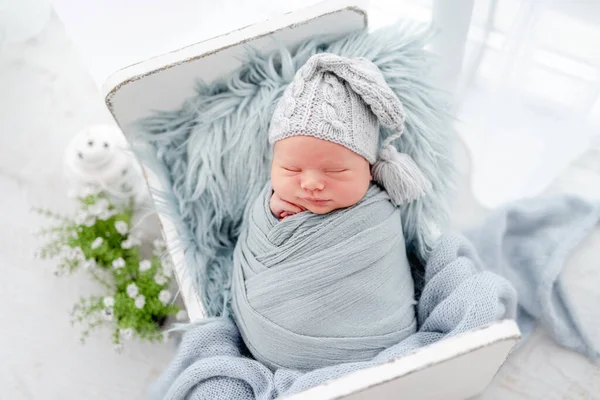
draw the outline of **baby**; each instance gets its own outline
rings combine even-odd
[[[401,211],[396,206],[413,200],[427,191],[428,181],[409,156],[397,152],[390,142],[402,134],[404,113],[401,102],[384,80],[380,70],[371,61],[350,59],[326,53],[312,56],[298,72],[275,108],[269,132],[269,141],[274,145],[271,178],[249,209],[249,217],[234,250],[232,276],[232,307],[235,320],[243,339],[252,355],[270,368],[309,370],[341,363],[367,360],[415,332],[414,287],[403,234]],[[379,145],[379,124],[395,130]]]
[[[379,69],[369,61],[362,59],[349,59],[329,54],[319,54],[312,57],[297,75],[277,106],[269,134],[269,138],[274,147],[271,175],[273,194],[270,200],[270,211],[280,220],[305,210],[317,214],[325,214],[337,209],[350,207],[360,201],[366,193],[373,179],[389,192],[392,201],[397,205],[408,202],[425,193],[430,185],[411,158],[398,152],[389,144],[403,133],[404,111],[400,101],[387,85]],[[383,143],[381,151],[377,154],[380,122],[398,131]]]

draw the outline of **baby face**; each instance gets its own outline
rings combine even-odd
[[[274,191],[284,200],[304,208],[316,214],[324,214],[337,209],[352,206],[362,199],[368,190],[371,179],[370,166],[366,159],[343,146],[324,140],[308,136],[295,136],[275,142],[271,174],[271,179]]]

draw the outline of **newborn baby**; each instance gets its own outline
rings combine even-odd
[[[275,143],[273,160],[271,170],[271,180],[274,192],[270,201],[271,212],[278,218],[282,219],[302,211],[309,211],[316,214],[324,214],[336,209],[348,207],[355,204],[364,197],[372,179],[369,163],[366,159],[341,145],[321,139],[308,136],[293,136]]]
[[[399,205],[410,202],[428,190],[429,182],[409,156],[398,152],[390,143],[402,134],[404,123],[404,110],[398,98],[386,83],[379,69],[369,61],[341,57],[331,54],[316,54],[298,72],[276,107],[269,131],[269,140],[274,148],[270,180],[249,210],[248,224],[241,233],[234,252],[232,279],[232,306],[235,320],[245,343],[254,357],[272,369],[285,368],[308,370],[344,362],[368,360],[415,332],[414,287],[406,252]],[[391,128],[394,132],[379,144],[379,124]]]
[[[270,202],[271,211],[279,220],[306,210],[316,214],[324,214],[336,209],[345,208],[353,205],[363,198],[373,177],[389,194],[393,203],[397,205],[409,202],[422,195],[430,188],[430,183],[409,156],[397,153],[391,142],[402,135],[404,124],[404,111],[400,101],[386,83],[379,69],[372,63],[364,59],[349,59],[329,54],[319,54],[312,57],[298,73],[276,108],[269,133],[269,141],[275,144],[270,178],[274,192]],[[397,131],[384,141],[377,155],[380,123]]]

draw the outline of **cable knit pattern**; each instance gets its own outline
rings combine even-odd
[[[348,58],[328,53],[321,53],[312,56],[296,74],[292,83],[288,86],[276,108],[269,132],[269,141],[273,143],[291,136],[306,135],[330,141],[344,146],[364,157],[372,164],[376,162],[379,137],[379,124],[397,131],[389,140],[399,137],[403,130],[405,115],[401,102],[387,84],[380,70],[371,62],[362,58]]]
[[[337,77],[327,72],[323,77],[324,85],[322,86],[323,94],[323,101],[321,104],[321,110],[323,119],[319,124],[317,131],[321,133],[324,137],[337,142],[348,143],[353,143],[352,136],[349,135],[349,130],[343,121],[346,119],[347,103],[348,103],[344,97],[346,94],[342,83],[338,81]]]

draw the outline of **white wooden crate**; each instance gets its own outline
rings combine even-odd
[[[227,74],[239,66],[239,57],[243,52],[243,45],[249,45],[266,50],[273,49],[275,45],[274,37],[291,47],[316,34],[343,34],[365,27],[368,21],[364,1],[332,0],[317,2],[310,0],[309,5],[273,15],[269,18],[215,37],[206,32],[189,42],[193,35],[186,34],[186,40],[173,40],[178,46],[167,52],[158,50],[155,54],[148,50],[138,53],[139,59],[131,58],[127,52],[118,51],[122,56],[96,70],[95,79],[103,79],[107,70],[114,69],[102,87],[107,106],[127,138],[131,136],[133,122],[149,115],[152,110],[175,109],[193,94],[194,83],[199,77],[208,82]],[[362,370],[290,397],[289,400],[318,399],[358,399],[389,398],[426,399],[465,399],[482,392],[498,370],[519,338],[519,331],[515,323],[507,320],[430,345],[406,356],[382,365]],[[101,18],[74,0],[55,0],[55,7],[72,36],[79,29],[89,35],[93,25],[102,28]],[[191,320],[204,318],[204,311],[194,283],[188,276],[183,254],[172,251],[178,283]],[[177,249],[178,235],[174,223],[165,215],[159,215],[169,250]],[[111,14],[122,16],[122,21],[129,21],[121,14],[129,12],[134,22],[135,0],[121,0],[110,5],[121,8]],[[144,168],[150,188],[162,189],[161,182],[149,169]],[[115,26],[116,31],[153,28],[138,23],[123,27]],[[197,4],[192,0],[177,0],[181,13],[186,13],[181,4]],[[110,47],[101,42],[97,47],[107,53]],[[135,42],[125,41],[123,45],[135,49]],[[78,13],[67,7],[79,7]],[[87,16],[89,24],[81,23]],[[119,41],[113,45],[119,47]]]

